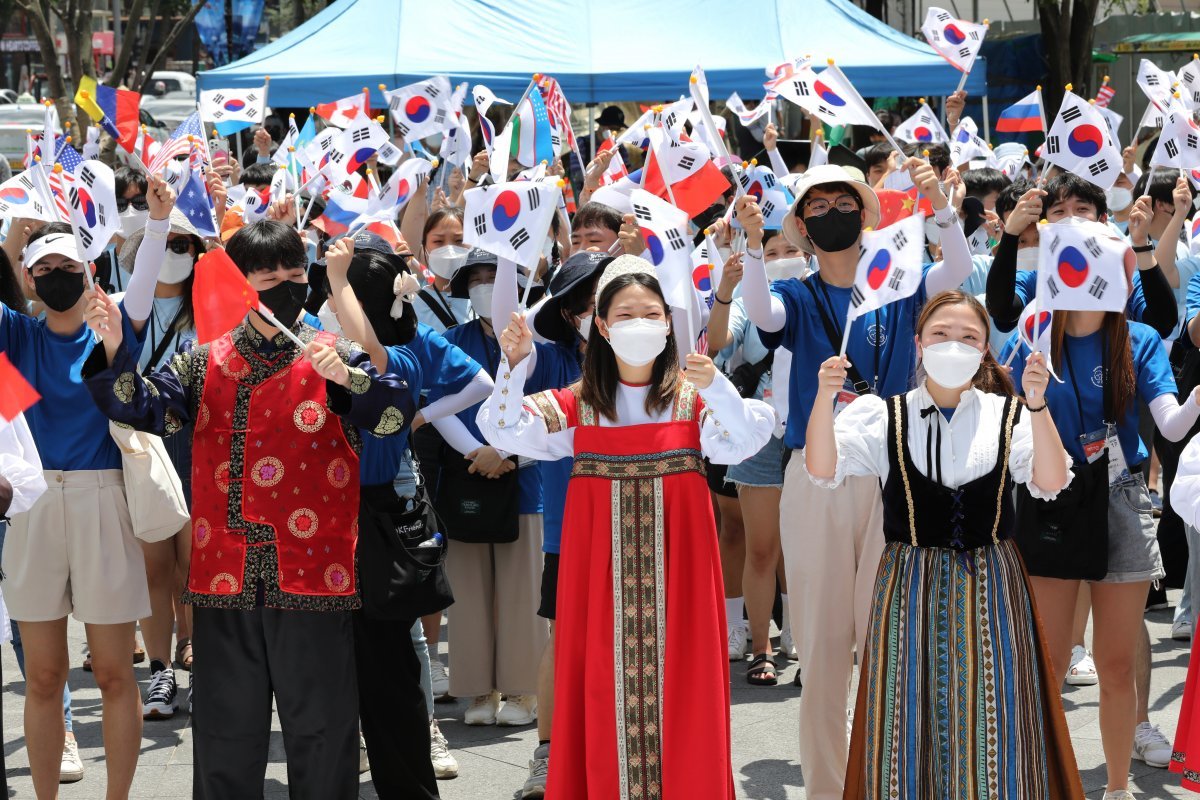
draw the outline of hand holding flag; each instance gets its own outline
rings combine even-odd
[[[942,57],[963,74],[958,87],[961,91],[988,30],[988,20],[978,24],[956,19],[944,9],[930,6],[921,30],[927,41]]]

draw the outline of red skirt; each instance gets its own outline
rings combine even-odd
[[[560,565],[555,651],[555,703],[547,797],[551,800],[614,800],[632,798],[731,800],[734,796],[730,750],[730,698],[722,577],[713,512],[703,472],[697,423],[691,420],[614,428],[576,427],[576,461],[566,500]]]
[[[1197,658],[1196,649],[1200,638],[1193,638],[1193,645],[1171,760],[1169,767],[1171,771],[1182,775],[1181,786],[1194,792],[1200,792],[1200,707],[1200,662]]]

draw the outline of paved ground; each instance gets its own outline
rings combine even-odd
[[[798,690],[790,686],[795,667],[784,670],[780,687],[748,688],[742,676],[745,667],[733,666],[733,757],[738,797],[759,800],[799,800],[805,796],[796,755],[796,721]],[[437,714],[462,768],[460,778],[440,784],[445,800],[507,800],[523,782],[536,738],[534,729],[466,728],[460,722],[466,703],[438,705]],[[169,722],[146,723],[141,760],[131,797],[179,800],[191,797],[192,747],[186,712]],[[99,696],[90,674],[82,671],[83,627],[74,623],[70,626],[75,725],[87,771],[83,782],[62,786],[61,798],[101,798],[104,792]],[[1154,654],[1151,717],[1170,738],[1174,735],[1190,648],[1169,638],[1170,611],[1149,613]],[[1099,735],[1096,687],[1067,689],[1064,702],[1088,797],[1102,798],[1105,777]],[[21,726],[23,687],[11,648],[3,648],[4,696],[4,741],[11,797],[33,798]],[[1133,787],[1140,798],[1189,798],[1173,775],[1133,761]],[[274,734],[264,796],[269,799],[287,797],[283,741]],[[361,798],[377,798],[367,775],[363,776]],[[148,680],[148,670],[139,668],[139,679]]]

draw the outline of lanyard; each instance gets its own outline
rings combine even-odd
[[[1069,351],[1069,337],[1064,336],[1062,349],[1064,358],[1066,362],[1080,421],[1080,435],[1085,435],[1089,433],[1085,419],[1080,396],[1079,384],[1077,381]],[[1109,394],[1107,390],[1108,382],[1108,341],[1106,333],[1102,333],[1102,361],[1101,384],[1102,400],[1105,418],[1103,422],[1106,426],[1111,422],[1116,423],[1112,418]]]
[[[818,307],[828,326],[833,328],[837,335],[837,342],[833,345],[838,347],[845,332],[842,326],[835,321],[834,308],[826,284],[817,272],[815,279],[825,299],[824,303],[817,301]],[[871,389],[872,393],[878,394],[878,389],[881,358],[881,335],[883,330],[880,321],[880,309],[875,309],[874,313],[876,333],[873,345],[874,355],[874,379]]]

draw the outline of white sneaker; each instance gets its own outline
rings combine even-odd
[[[1171,639],[1181,641],[1191,641],[1193,633],[1193,624],[1191,620],[1186,618],[1182,618],[1173,622],[1171,630]]]
[[[435,718],[430,724],[431,760],[437,780],[446,780],[456,778],[460,772],[458,763],[449,750],[448,743],[441,731]]]
[[[496,716],[496,724],[500,726],[518,727],[531,724],[537,720],[537,699],[535,695],[509,695],[503,706]]]
[[[535,752],[534,757],[529,763],[530,773],[521,791],[520,800],[529,800],[537,798],[544,798],[548,775],[549,743],[539,745]]]
[[[464,716],[464,724],[471,726],[483,726],[496,724],[500,698],[496,691],[488,694],[475,697],[472,701]]]
[[[1133,756],[1150,766],[1164,768],[1169,765],[1172,752],[1172,747],[1169,741],[1156,725],[1146,722],[1138,725],[1136,729],[1133,747]]]
[[[1098,677],[1093,659],[1085,648],[1077,645],[1073,648],[1068,675],[1066,681],[1068,685],[1077,686],[1090,686],[1098,684]]]
[[[780,650],[785,657],[790,661],[798,661],[798,656],[794,641],[789,627],[781,631],[780,640]]]
[[[1104,800],[1135,800],[1135,796],[1129,790],[1114,790],[1112,791],[1106,791],[1104,795]]]
[[[370,767],[365,739],[360,732],[360,738],[359,761],[358,771],[360,775],[369,771]]]
[[[448,669],[439,657],[435,656],[431,656],[431,665],[430,669],[431,673],[432,691],[435,699],[445,698],[449,696],[449,676]]]
[[[84,769],[79,754],[77,741],[73,737],[69,737],[65,740],[60,769],[60,783],[71,783],[80,781],[84,775]]]
[[[743,660],[745,655],[748,643],[748,629],[744,622],[739,621],[727,624],[728,632],[728,656],[730,661],[736,661]]]

